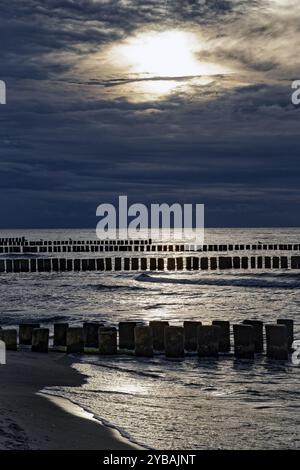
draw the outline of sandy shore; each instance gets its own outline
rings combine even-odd
[[[37,393],[47,386],[79,386],[84,382],[84,378],[76,371],[70,367],[72,361],[63,354],[56,353],[46,354],[40,354],[28,352],[10,352],[7,356],[7,365],[0,366],[0,449],[22,449],[65,450],[79,449],[94,450],[126,450],[139,448],[121,437],[119,433],[101,424],[79,407],[64,399],[48,398]]]

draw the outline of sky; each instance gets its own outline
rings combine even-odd
[[[7,105],[0,105],[0,189],[1,193],[0,228],[76,228],[97,226],[96,209],[100,203],[116,203],[119,195],[128,195],[129,203],[205,203],[205,225],[217,227],[256,227],[299,226],[300,180],[300,142],[299,129],[300,109],[291,103],[291,82],[300,78],[300,2],[295,0],[11,0],[0,4],[0,77],[7,85]]]

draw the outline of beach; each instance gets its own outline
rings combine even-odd
[[[63,398],[48,397],[38,392],[46,386],[59,386],[79,387],[85,382],[85,378],[71,367],[72,361],[63,354],[56,353],[46,354],[34,354],[30,352],[7,352],[7,364],[0,366],[0,450],[123,450],[138,449],[139,447],[125,440],[118,432],[103,425],[80,407]]]

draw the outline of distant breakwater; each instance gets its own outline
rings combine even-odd
[[[66,240],[28,240],[23,237],[18,238],[0,238],[0,253],[61,253],[84,252],[138,252],[201,252],[205,253],[210,252],[235,252],[239,251],[252,252],[272,251],[279,252],[300,252],[300,243],[291,243],[287,244],[281,243],[271,243],[223,244],[206,244],[198,246],[192,244],[172,242],[173,243],[154,242],[150,239],[138,240],[74,240],[70,239]]]
[[[200,247],[184,244],[163,244],[154,242],[150,239],[140,240],[45,240],[30,241],[21,236],[20,238],[0,238],[0,273],[23,273],[102,271],[135,271],[139,272],[154,271],[208,271],[231,270],[300,270],[300,244],[275,244],[232,244],[204,245]],[[65,253],[65,257],[56,257],[55,254]],[[80,257],[73,257],[73,253],[79,253]]]
[[[207,271],[234,270],[254,270],[265,271],[277,269],[284,270],[300,270],[300,256],[291,256],[214,256],[208,257],[204,256],[154,257],[121,257],[81,258],[32,258],[0,259],[0,273],[40,273],[63,272],[76,272],[97,271],[101,272],[120,271],[150,272],[155,271]]]

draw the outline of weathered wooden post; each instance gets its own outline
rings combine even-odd
[[[37,328],[39,329],[34,329],[32,335],[32,351],[35,352],[39,352],[48,353],[49,337],[49,329],[47,328]]]
[[[79,327],[69,327],[67,331],[67,353],[83,353],[84,351],[84,343],[83,332],[83,328]]]
[[[209,268],[208,258],[204,257],[205,258],[200,258],[200,266],[201,270],[208,270]]]
[[[167,258],[167,270],[170,271],[174,271],[176,266],[176,263],[175,258]]]
[[[151,321],[150,320],[149,325],[153,330],[153,344],[154,350],[160,351],[164,351],[165,347],[164,342],[164,331],[166,326],[170,326],[168,321]]]
[[[156,258],[150,258],[150,271],[154,271],[157,270],[157,263]]]
[[[253,359],[255,350],[254,337],[254,330],[253,326],[244,324],[237,324],[233,326],[234,340],[234,353],[236,358],[243,359]]]
[[[184,328],[179,326],[166,326],[164,330],[165,338],[164,343],[165,341],[165,353],[166,357],[171,358],[176,358],[184,356]]]
[[[115,260],[115,265],[114,267],[115,271],[121,271],[122,269],[122,258],[116,257]]]
[[[218,267],[217,262],[217,258],[215,257],[211,257],[210,260],[210,270],[217,270]]]
[[[294,321],[291,319],[278,319],[277,322],[277,324],[285,325],[287,328],[288,339],[289,349],[291,350],[293,342],[294,342]]]
[[[162,258],[158,258],[157,263],[157,270],[160,271],[164,271],[165,267],[164,266],[165,263],[163,262],[166,261]]]
[[[265,325],[266,333],[267,353],[267,357],[271,359],[280,360],[287,360],[289,351],[289,342],[288,331],[286,325],[280,324],[274,325],[268,324]]]
[[[111,271],[112,269],[112,259],[110,258],[105,258],[105,270],[107,271]]]
[[[147,266],[148,262],[147,258],[141,258],[141,271],[147,271]]]
[[[137,271],[139,270],[139,258],[132,258],[131,261],[131,269]]]
[[[181,257],[177,258],[176,259],[176,267],[178,271],[183,270],[183,258]]]
[[[197,351],[197,328],[202,325],[201,321],[184,321],[184,338],[185,336],[184,346],[185,350],[190,352]]]
[[[29,266],[29,259],[21,259],[20,262],[20,266],[21,272],[28,272],[30,271]]]
[[[117,352],[117,331],[115,327],[100,327],[99,330],[99,353],[102,355],[115,355]]]
[[[221,270],[228,269],[232,269],[232,257],[226,257],[223,256],[219,257],[219,269]]]
[[[254,330],[254,337],[255,353],[259,353],[263,352],[264,348],[263,333],[263,323],[262,321],[254,320],[244,320],[243,323],[244,324],[252,326]]]
[[[186,256],[185,261],[186,270],[192,270],[192,259],[191,257],[187,257]]]
[[[13,329],[0,329],[0,340],[1,340],[5,343],[6,347],[6,350],[11,350],[16,351],[17,349],[17,330]]]
[[[123,349],[134,350],[135,346],[135,338],[134,334],[135,328],[138,324],[135,322],[127,322],[121,321],[123,322],[119,322],[119,349]]]
[[[220,327],[215,325],[200,325],[197,329],[198,357],[218,357],[219,351],[220,331]]]
[[[5,272],[5,262],[4,260],[0,260],[0,272],[3,273]]]
[[[84,322],[83,327],[84,342],[84,346],[88,348],[98,348],[99,344],[98,343],[99,339],[98,334],[99,327],[105,326],[102,324],[104,323],[94,322]]]
[[[67,331],[69,327],[69,323],[55,323],[54,326],[54,335],[53,346],[56,347],[66,347],[67,343]]]
[[[36,323],[25,323],[19,325],[19,344],[22,345],[31,345],[32,343],[32,334],[34,329],[36,328],[40,328],[40,324]]]
[[[215,320],[211,323],[214,325],[220,327],[220,337],[219,348],[219,352],[225,353],[230,351],[231,346],[230,341],[230,322],[228,321]]]
[[[153,329],[149,326],[139,325],[134,328],[135,346],[135,355],[139,357],[153,357]]]

